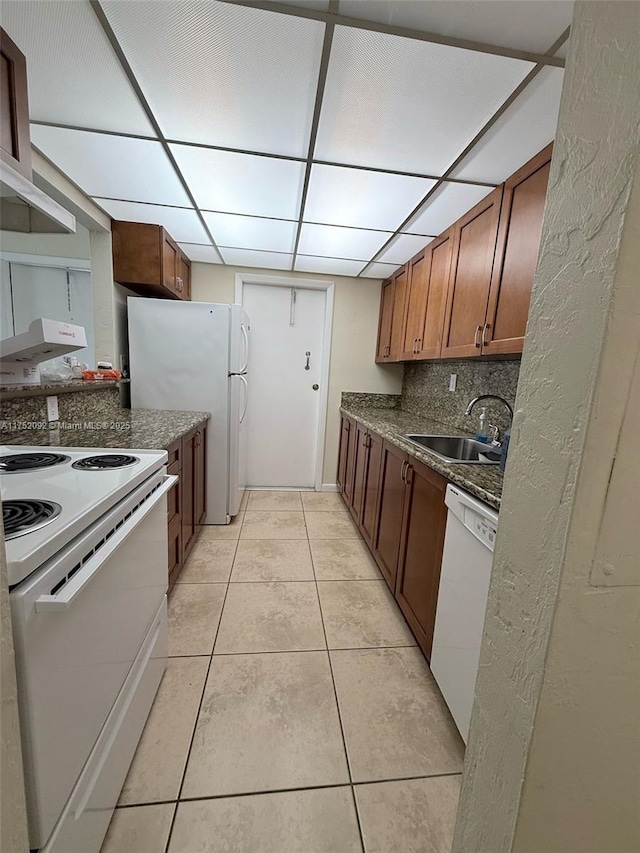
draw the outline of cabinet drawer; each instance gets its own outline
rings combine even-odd
[[[167,450],[168,454],[168,459],[167,466],[169,474],[176,474],[180,472],[182,465],[182,441],[178,440],[171,445]]]

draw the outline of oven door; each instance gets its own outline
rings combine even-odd
[[[166,493],[176,481],[160,470],[10,593],[15,643],[31,848],[39,848],[46,842],[94,746],[166,594],[168,575],[167,508]]]

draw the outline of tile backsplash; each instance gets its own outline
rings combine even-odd
[[[465,416],[464,412],[469,401],[478,394],[489,393],[498,394],[514,406],[521,360],[495,361],[477,361],[465,359],[443,362],[424,362],[405,365],[400,407],[407,412],[435,419],[442,423],[471,433],[475,432],[482,404],[478,404],[470,416]],[[498,401],[486,401],[489,422],[498,425],[502,431],[510,425],[507,411]],[[449,391],[450,374],[457,374],[457,383],[455,392]]]

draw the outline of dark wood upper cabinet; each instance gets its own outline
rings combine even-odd
[[[406,490],[401,550],[395,596],[426,658],[430,659],[434,628],[447,514],[444,500],[447,480],[436,472],[415,459],[411,459],[405,471]]]
[[[423,337],[428,294],[428,283],[430,260],[430,255],[428,247],[414,257],[408,264],[408,289],[406,301],[402,347],[400,357],[403,361],[415,359]]]
[[[404,475],[408,462],[408,455],[387,441],[383,441],[379,479],[379,493],[376,524],[373,542],[373,554],[380,569],[392,592],[394,593],[399,560],[406,487]]]
[[[441,356],[447,358],[480,355],[497,238],[498,226],[503,187],[499,186],[453,225],[453,243],[451,265],[448,287]]]
[[[407,293],[408,271],[407,264],[390,279],[383,282],[381,294],[381,306],[376,354],[376,363],[398,362],[401,357],[403,341],[403,333],[405,310],[405,301]]]
[[[408,264],[401,269],[394,275],[394,303],[392,321],[390,356],[389,360],[397,362],[401,359],[403,338],[403,330],[405,314],[405,307],[408,284]]]
[[[114,280],[119,283],[144,296],[180,299],[190,299],[190,262],[163,227],[158,225],[112,220],[112,231]]]
[[[552,150],[552,143],[428,245],[383,285],[376,361],[404,361],[517,354],[522,352],[534,274],[537,262]],[[400,333],[398,322],[401,310],[403,319]]]
[[[32,178],[26,60],[24,55],[3,29],[0,29],[0,158],[29,180]]]
[[[186,301],[191,301],[191,262],[187,258],[182,251],[178,249],[177,268],[177,285],[180,298]]]
[[[428,246],[429,260],[429,269],[427,283],[427,298],[425,308],[424,326],[416,358],[421,359],[428,359],[439,358],[441,351],[443,325],[445,315],[447,292],[451,261],[453,238],[453,229],[448,229]]]
[[[383,363],[390,359],[391,351],[391,338],[393,318],[395,286],[394,279],[390,279],[382,283],[381,294],[381,304],[376,355],[376,362]]]
[[[505,182],[500,217],[496,253],[491,283],[486,320],[482,336],[482,352],[489,354],[517,353],[522,352],[535,270],[538,256],[552,151],[550,144]]]
[[[403,351],[402,360],[434,359],[440,356],[442,334],[452,247],[452,228],[437,238],[409,262],[409,291],[406,302]]]

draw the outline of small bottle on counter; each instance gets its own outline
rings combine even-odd
[[[488,442],[488,419],[486,407],[482,407],[480,415],[479,420],[478,430],[476,434],[476,440],[486,443]]]

